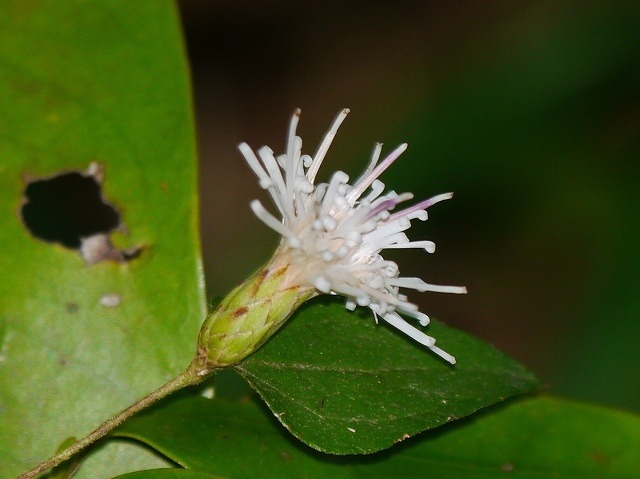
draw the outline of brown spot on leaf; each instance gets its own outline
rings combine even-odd
[[[612,462],[612,458],[608,455],[600,451],[594,450],[590,451],[590,456],[593,461],[599,464],[606,465],[608,465]]]
[[[71,314],[74,314],[78,312],[79,311],[79,307],[76,303],[72,302],[70,302],[66,304],[66,311]]]

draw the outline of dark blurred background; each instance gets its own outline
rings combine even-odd
[[[404,274],[420,276],[428,282],[467,285],[467,297],[417,293],[410,296],[428,314],[481,337],[535,370],[552,393],[640,411],[640,29],[640,2],[517,1],[383,2],[218,1],[182,0],[180,4],[193,75],[201,162],[201,220],[208,295],[223,294],[268,259],[278,238],[250,213],[249,200],[266,197],[235,147],[242,140],[257,148],[265,143],[282,153],[289,117],[297,106],[303,111],[299,132],[303,139],[303,150],[311,154],[337,112],[347,106],[352,111],[338,134],[319,179],[325,179],[335,169],[343,169],[353,177],[365,167],[375,141],[383,141],[387,152],[402,142],[410,143],[407,152],[381,179],[395,191],[413,191],[418,199],[453,190],[457,197],[430,209],[430,220],[411,229],[411,237],[433,239],[439,247],[433,256],[414,252],[396,257]]]

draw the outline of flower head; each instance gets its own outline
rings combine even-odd
[[[347,173],[336,171],[327,183],[315,183],[317,173],[337,131],[350,110],[344,109],[337,116],[313,157],[302,153],[302,139],[295,134],[301,111],[295,111],[290,124],[285,153],[276,157],[267,145],[254,152],[246,143],[239,144],[239,149],[258,178],[260,186],[268,192],[280,213],[281,219],[273,215],[256,199],[250,205],[259,219],[283,237],[270,265],[272,269],[283,272],[281,290],[304,290],[305,300],[322,292],[346,296],[346,308],[353,310],[357,305],[370,308],[376,319],[381,318],[451,363],[455,363],[455,358],[435,345],[435,340],[405,320],[403,316],[413,317],[424,327],[430,319],[400,291],[407,289],[451,293],[466,293],[466,287],[430,285],[419,278],[400,276],[398,265],[382,256],[382,251],[389,249],[416,248],[432,253],[436,245],[430,241],[410,241],[405,233],[414,218],[425,222],[428,208],[434,204],[452,197],[451,193],[441,194],[395,212],[396,206],[413,198],[411,193],[399,194],[392,190],[385,192],[385,184],[378,179],[386,169],[392,165],[408,146],[403,143],[379,162],[382,144],[375,145],[370,163],[362,175],[351,185]]]

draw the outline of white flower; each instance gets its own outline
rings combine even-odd
[[[277,253],[292,267],[293,275],[288,281],[297,286],[313,287],[320,293],[343,295],[347,298],[346,307],[352,311],[357,305],[371,308],[377,321],[379,317],[425,346],[449,362],[455,365],[455,358],[435,345],[435,340],[407,322],[401,315],[413,317],[424,327],[430,319],[401,293],[399,289],[413,289],[421,292],[430,291],[461,294],[467,292],[465,287],[431,285],[416,277],[401,277],[397,263],[384,259],[380,252],[385,249],[416,248],[432,253],[436,245],[430,241],[410,241],[404,232],[410,228],[412,219],[427,220],[427,207],[452,197],[451,193],[438,195],[397,212],[392,212],[397,205],[413,198],[411,193],[398,194],[392,190],[385,193],[385,185],[378,178],[405,150],[408,145],[402,144],[379,162],[382,144],[376,145],[369,165],[360,178],[351,185],[347,174],[341,171],[335,172],[328,183],[315,184],[315,178],[334,136],[349,110],[344,108],[337,116],[313,157],[301,154],[302,140],[295,134],[301,111],[294,112],[289,128],[286,153],[276,157],[270,147],[264,146],[255,153],[246,143],[239,144],[239,149],[259,179],[260,186],[269,193],[282,218],[276,218],[256,199],[251,204],[252,210],[263,222],[283,237]]]

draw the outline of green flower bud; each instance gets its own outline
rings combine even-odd
[[[272,261],[230,292],[205,320],[199,336],[199,356],[206,356],[208,365],[213,368],[220,368],[233,365],[241,361],[256,350],[276,332],[301,304],[316,294],[314,288],[288,284],[290,265],[276,265]],[[273,259],[278,258],[277,252]]]

